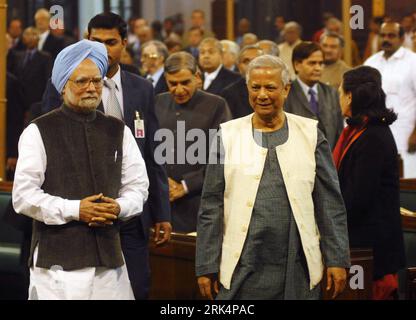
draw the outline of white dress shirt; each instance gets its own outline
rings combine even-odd
[[[382,85],[383,89],[386,94],[386,106],[393,109],[398,115],[398,119],[390,127],[394,136],[399,153],[402,155],[404,162],[404,174],[406,178],[416,177],[416,155],[407,154],[409,136],[410,136],[416,125],[416,54],[406,48],[402,47],[386,60],[384,56],[384,51],[380,51],[366,60],[364,64],[375,68],[380,71],[382,78]]]
[[[38,45],[38,49],[39,51],[43,50],[43,47],[45,43],[47,37],[49,36],[50,32],[48,29],[47,31],[46,31],[40,35]]]
[[[210,73],[204,72],[204,82],[203,89],[206,90],[208,89],[211,84],[215,79],[218,75],[218,74],[223,66],[222,63],[214,72]]]
[[[19,152],[19,156],[16,169],[12,195],[14,208],[17,213],[24,214],[36,220],[44,223],[48,225],[62,225],[75,220],[79,220],[79,214],[80,200],[70,200],[45,193],[41,188],[45,179],[45,173],[47,166],[47,158],[43,142],[38,127],[34,124],[30,124],[21,135],[18,148]],[[116,200],[120,206],[120,210],[119,219],[127,219],[142,212],[144,203],[148,196],[148,189],[149,183],[145,165],[139,149],[135,140],[129,128],[125,126],[123,140],[123,154],[121,180],[121,187],[119,192],[119,196]]]
[[[153,87],[155,88],[160,78],[164,72],[164,67],[160,67],[153,75],[148,74],[147,79],[151,80]]]
[[[111,79],[115,82],[116,86],[116,96],[120,106],[123,117],[124,119],[124,106],[123,91],[121,81],[121,69],[119,65],[118,70],[114,76]],[[109,88],[105,86],[103,86],[102,95],[102,101],[105,113],[107,113],[108,100],[110,92]],[[108,79],[108,77],[105,77],[104,80]]]

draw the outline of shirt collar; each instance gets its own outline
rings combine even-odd
[[[152,80],[153,78],[153,84],[155,87],[157,83],[162,75],[164,71],[164,67],[162,66],[161,68],[152,75],[151,76]]]
[[[40,38],[45,39],[47,38],[50,32],[48,29],[47,31],[46,31],[40,35]]]
[[[311,87],[310,87],[306,84],[298,77],[297,78],[297,79],[300,85],[306,96],[307,97],[309,97],[309,90],[312,89],[315,93],[317,96],[318,92],[318,83],[315,84]]]
[[[222,63],[214,72],[210,73],[204,72],[205,79],[206,78],[208,78],[215,79],[223,66]]]
[[[116,73],[111,79],[112,80],[115,82],[116,86],[116,90],[119,91],[120,91],[122,87],[121,84],[121,69],[119,64],[118,69],[118,71]],[[108,79],[107,75],[104,79],[105,80],[107,80]]]

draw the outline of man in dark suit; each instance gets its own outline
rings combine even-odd
[[[17,18],[13,18],[15,19],[11,19],[8,25],[8,29],[7,31],[9,35],[11,38],[11,49],[18,51],[21,51],[26,49],[24,44],[23,43],[22,38],[23,28],[23,24],[21,20]]]
[[[239,54],[237,62],[240,73],[242,78],[228,86],[224,89],[220,95],[227,101],[229,107],[231,112],[234,119],[242,117],[254,112],[249,102],[248,91],[246,81],[246,71],[249,63],[255,58],[263,54],[263,52],[258,45],[248,45],[241,50]]]
[[[165,44],[159,41],[155,40],[151,40],[143,44],[141,52],[141,61],[142,67],[146,74],[146,79],[150,81],[154,88],[155,95],[162,93],[169,91],[168,90],[164,74],[164,63],[168,55],[168,50]]]
[[[239,74],[227,69],[223,66],[223,48],[220,42],[214,38],[206,38],[201,43],[199,47],[199,63],[204,72],[203,74],[204,78],[203,89],[207,92],[218,95],[221,93],[224,88],[242,78]]]
[[[187,233],[196,231],[197,216],[204,179],[205,169],[209,153],[209,144],[220,124],[231,119],[230,113],[226,102],[223,98],[201,91],[197,89],[197,63],[190,53],[178,52],[170,56],[165,63],[165,74],[170,92],[157,96],[155,107],[161,128],[165,129],[172,134],[171,139],[167,138],[163,145],[164,149],[158,147],[157,156],[161,158],[166,154],[166,167],[169,179],[169,195],[171,204],[173,231]],[[189,148],[199,146],[196,152],[188,152]],[[198,137],[190,140],[187,135],[194,137],[194,133]],[[214,133],[209,131],[214,129]]]
[[[198,61],[199,57],[199,48],[198,48],[202,40],[204,35],[204,31],[200,27],[194,26],[189,29],[188,34],[188,40],[189,46],[188,46],[183,50],[189,53]]]
[[[27,49],[24,51],[16,52],[16,69],[12,71],[18,78],[21,84],[23,89],[24,105],[25,111],[28,111],[31,105],[42,100],[42,95],[45,90],[47,82],[51,75],[52,65],[52,57],[46,52],[40,51],[37,49],[40,35],[39,31],[33,27],[25,28],[23,35],[23,41]]]
[[[51,17],[49,11],[43,8],[36,11],[34,19],[36,27],[41,33],[38,48],[40,51],[44,51],[49,53],[52,57],[53,61],[54,61],[59,52],[64,48],[64,44],[62,39],[56,37],[51,33],[49,28],[50,22]]]
[[[119,63],[122,51],[127,43],[127,25],[121,17],[113,13],[102,13],[91,19],[88,26],[89,40],[98,41],[106,45],[109,62],[109,68],[105,80],[102,102],[98,109],[108,114],[121,118],[132,131],[145,161],[150,184],[148,200],[145,205],[143,212],[138,218],[134,218],[122,225],[120,234],[123,252],[134,294],[136,299],[147,299],[150,285],[150,272],[148,247],[149,235],[149,230],[152,225],[155,229],[155,243],[160,245],[169,241],[171,231],[167,176],[164,167],[158,164],[154,156],[158,144],[154,139],[155,132],[160,128],[154,110],[154,97],[152,85],[144,79],[128,72],[121,70]],[[51,102],[51,108],[56,108],[58,99],[52,89],[48,88],[49,95],[55,95],[55,97],[44,96],[46,100]],[[138,131],[143,123],[144,129],[144,136]],[[159,232],[163,231],[163,235]]]
[[[319,121],[318,125],[325,135],[332,149],[334,148],[339,136],[343,129],[343,119],[341,113],[337,91],[333,88],[320,82],[323,65],[323,52],[318,44],[311,42],[302,42],[294,48],[292,59],[294,69],[297,75],[297,79],[293,82],[287,99],[285,103],[285,111],[309,118],[315,119]]]

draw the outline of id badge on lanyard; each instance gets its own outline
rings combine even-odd
[[[135,138],[140,139],[145,138],[145,131],[144,124],[144,120],[140,118],[140,116],[139,112],[136,111],[136,119],[134,120],[135,134]]]

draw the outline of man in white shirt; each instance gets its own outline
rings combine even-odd
[[[403,160],[405,178],[416,178],[416,72],[416,54],[403,47],[404,35],[404,29],[397,23],[389,22],[382,25],[380,35],[382,41],[381,46],[382,50],[369,58],[364,64],[378,69],[382,75],[382,85],[386,95],[386,104],[388,108],[392,108],[398,115],[398,120],[391,125],[391,129],[397,145],[398,150]]]
[[[301,39],[302,27],[296,22],[292,21],[285,24],[283,31],[283,35],[285,42],[281,43],[279,46],[280,55],[279,56],[285,63],[288,67],[290,72],[291,78],[293,81],[296,77],[295,71],[292,62],[292,54],[295,47],[302,41]]]
[[[151,82],[154,88],[155,95],[168,91],[168,89],[164,75],[164,63],[169,54],[166,45],[161,42],[162,41],[153,40],[145,43],[142,48],[141,57],[141,61],[143,70],[146,74],[146,78]]]
[[[95,110],[100,103],[104,77],[108,67],[106,47],[100,43],[83,40],[66,48],[58,55],[52,74],[52,83],[63,96],[64,103],[61,107],[36,120],[25,129],[19,141],[19,153],[12,196],[15,212],[34,218],[32,241],[29,261],[30,275],[29,300],[42,299],[134,299],[122,252],[118,225],[120,220],[126,220],[142,212],[144,203],[147,199],[149,182],[143,158],[131,132],[120,120]]]

